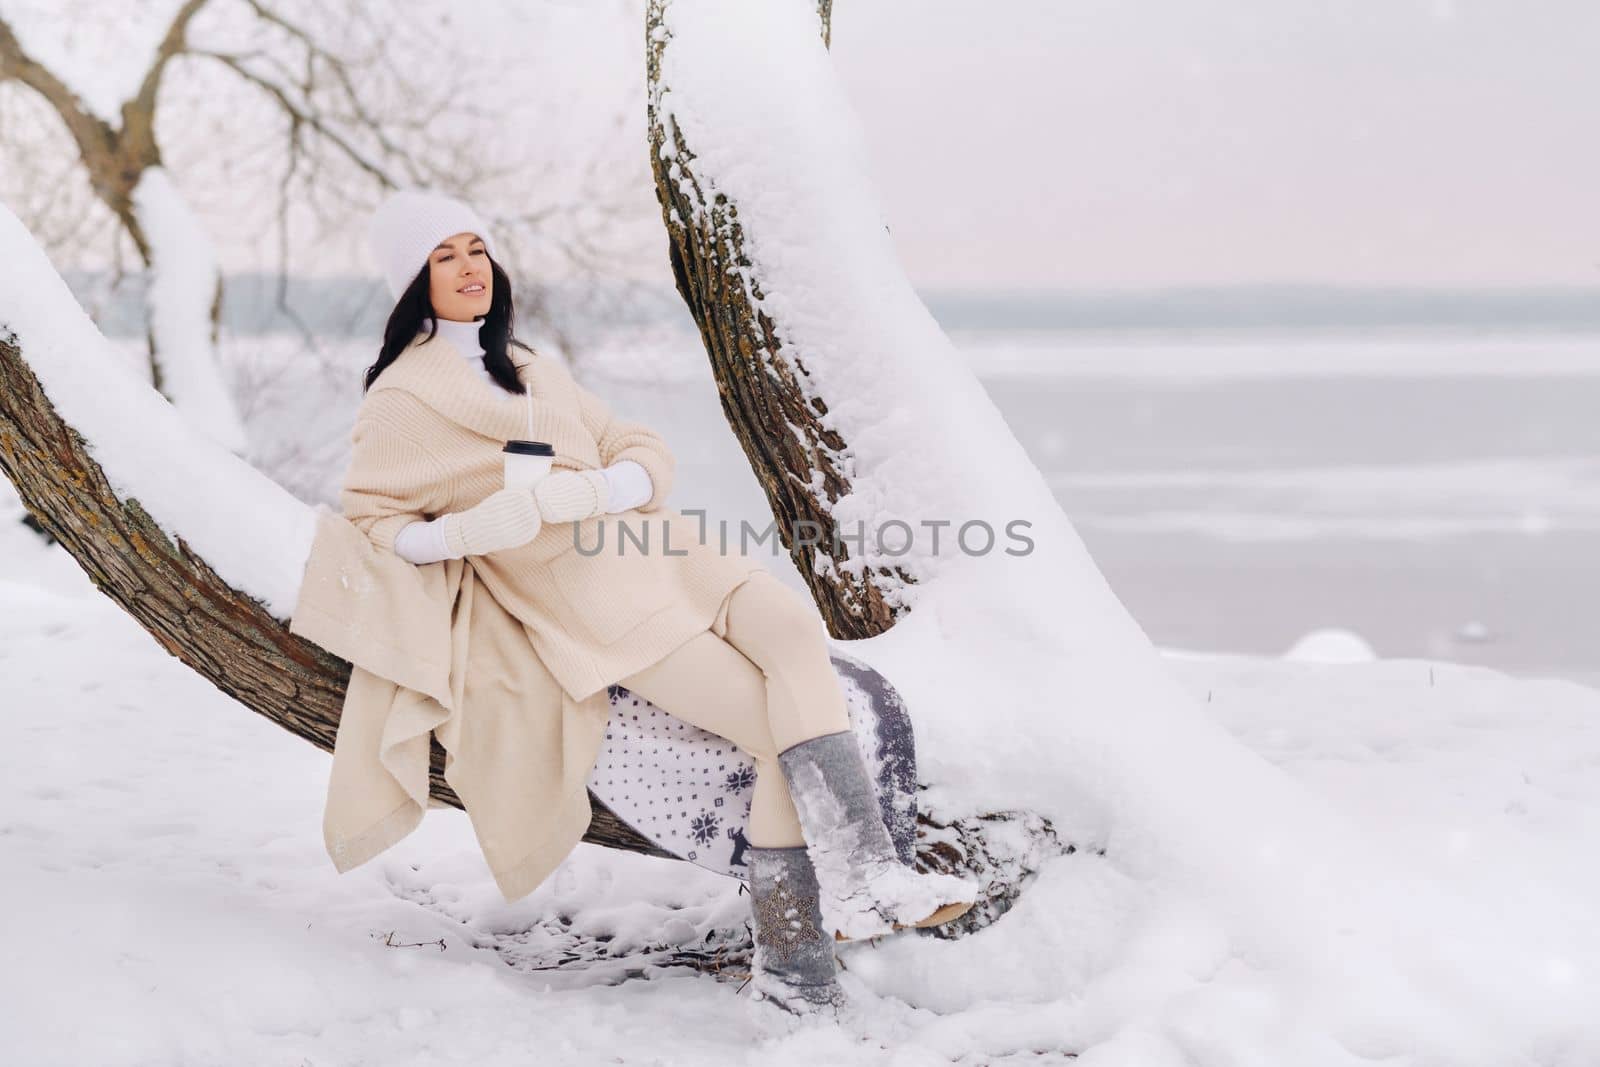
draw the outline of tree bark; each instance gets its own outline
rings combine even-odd
[[[26,362],[18,339],[0,329],[0,469],[10,478],[31,516],[75,558],[97,587],[133,616],[165,649],[248,708],[331,754],[351,665],[292,633],[256,600],[233,589],[180,538],[175,545],[135,499],[119,500],[79,433],[61,419]],[[584,839],[595,844],[658,856],[672,856],[622,822],[590,793],[594,819]],[[443,749],[434,740],[430,771],[430,792],[440,803],[460,809],[463,805],[443,777]]]
[[[851,557],[826,506],[850,491],[850,482],[837,459],[849,444],[819,421],[829,407],[798,363],[778,357],[783,346],[781,326],[756,307],[739,279],[751,272],[737,206],[720,193],[708,198],[698,177],[695,153],[674,123],[669,131],[659,106],[662,89],[661,58],[671,39],[665,16],[671,0],[650,0],[647,11],[648,135],[652,168],[669,240],[669,253],[678,290],[698,325],[717,382],[722,408],[767,496],[779,534],[818,605],[831,634],[840,639],[861,639],[885,632],[898,616],[881,591],[887,583],[911,583],[915,579],[900,568],[878,567],[878,577],[870,580],[833,568],[830,575],[819,574],[814,565],[818,551],[837,563]],[[829,41],[831,0],[818,0],[823,42]],[[761,279],[751,278],[750,287],[756,300],[761,297]],[[825,501],[811,490],[819,479]]]

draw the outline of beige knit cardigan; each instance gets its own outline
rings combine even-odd
[[[623,420],[550,358],[510,349],[519,378],[532,392],[533,432],[528,432],[528,399],[484,381],[444,337],[419,335],[367,391],[354,422],[351,457],[340,494],[343,517],[322,508],[290,628],[353,663],[335,746],[324,823],[325,847],[341,873],[364,863],[412,832],[426,811],[429,734],[446,752],[444,777],[462,799],[491,872],[508,902],[534,890],[581,839],[591,820],[586,781],[599,752],[609,714],[608,685],[652,663],[705,629],[724,634],[727,597],[762,565],[701,537],[702,524],[664,506],[676,464],[663,438],[641,425]],[[634,510],[575,523],[545,523],[535,540],[516,549],[416,566],[393,554],[394,537],[407,523],[470,507],[503,485],[503,442],[528,436],[554,444],[556,469],[592,469],[633,458],[651,475],[653,497]]]

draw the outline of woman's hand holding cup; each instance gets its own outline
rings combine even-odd
[[[548,475],[534,487],[534,496],[544,522],[559,522],[580,521],[595,515],[606,514],[609,504],[609,484],[603,471],[591,469],[579,470],[564,470]]]
[[[542,518],[532,493],[519,487],[498,490],[473,507],[446,515],[444,522],[444,538],[451,552],[458,557],[486,554],[527,544],[537,536],[542,526]]]
[[[503,484],[505,488],[520,488],[530,491],[550,473],[554,456],[553,446],[546,442],[516,439],[508,441],[503,448]]]

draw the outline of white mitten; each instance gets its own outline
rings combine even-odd
[[[537,536],[542,524],[540,511],[531,493],[524,489],[503,489],[490,495],[473,507],[446,515],[444,523],[445,542],[456,556],[481,555],[526,544]]]
[[[547,522],[578,521],[592,516],[606,513],[609,502],[609,490],[607,480],[602,470],[563,471],[549,474],[536,484],[533,491],[542,519]]]

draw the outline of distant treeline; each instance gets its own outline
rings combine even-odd
[[[1223,328],[1318,328],[1404,326],[1600,330],[1600,284],[1591,287],[1401,288],[1300,285],[1197,287],[1134,290],[994,291],[927,289],[920,294],[945,329],[1023,330]],[[286,303],[301,323],[326,336],[371,336],[380,331],[388,310],[387,294],[375,278],[290,278]],[[562,319],[619,325],[688,324],[685,309],[670,286],[584,283],[541,289],[541,297]],[[229,275],[224,286],[224,324],[236,333],[270,333],[296,329],[293,319],[277,305],[278,281],[272,274]],[[113,290],[106,275],[67,271],[67,283],[110,335],[142,333],[142,277],[132,274]]]

